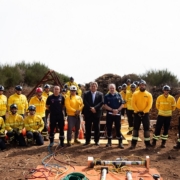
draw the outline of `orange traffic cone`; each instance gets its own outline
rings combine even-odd
[[[80,129],[79,132],[79,139],[84,139],[84,133],[82,129]]]

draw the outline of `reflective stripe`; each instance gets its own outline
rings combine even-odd
[[[134,137],[133,135],[132,140],[138,140],[138,137]]]
[[[168,135],[162,135],[161,138],[163,140],[167,140],[168,139]]]
[[[163,110],[159,110],[158,114],[164,116],[172,116],[172,110],[168,110],[164,111]]]
[[[157,135],[153,134],[153,139],[158,140],[160,137],[160,135],[156,136]]]
[[[131,131],[133,130],[133,127],[130,127],[128,128],[130,132]]]
[[[144,138],[144,141],[150,141],[150,137],[148,138]]]
[[[180,142],[180,139],[178,139],[178,142]]]

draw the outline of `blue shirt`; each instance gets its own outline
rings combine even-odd
[[[105,95],[104,100],[104,104],[105,104],[112,108],[113,109],[118,109],[123,103],[124,105],[124,102],[120,94],[118,93],[113,94],[113,95],[110,93],[109,93]]]

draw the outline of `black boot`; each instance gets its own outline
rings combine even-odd
[[[154,139],[153,139],[152,143],[152,147],[155,148],[156,146],[156,141],[158,140]]]
[[[149,150],[152,146],[150,143],[150,141],[145,141],[145,146],[146,146],[145,150]]]
[[[60,146],[63,147],[64,147],[64,138],[60,139]]]
[[[161,148],[165,148],[166,147],[165,143],[166,145],[166,140],[162,140],[161,147]]]
[[[180,149],[180,142],[176,142],[178,143],[172,148],[176,149]]]
[[[118,147],[122,149],[124,149],[123,142],[122,144],[122,139],[119,139],[119,143]]]
[[[108,138],[108,144],[107,142],[106,147],[110,147],[111,145],[111,138]]]

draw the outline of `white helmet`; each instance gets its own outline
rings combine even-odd
[[[70,91],[77,91],[77,87],[73,85],[71,86],[70,87]]]

